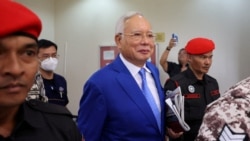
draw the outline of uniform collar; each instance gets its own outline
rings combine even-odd
[[[140,67],[136,66],[133,64],[129,62],[124,58],[122,54],[119,55],[119,56],[121,60],[127,68],[132,75],[133,76],[138,75],[138,71],[139,72],[141,68]],[[145,66],[141,67],[144,68],[147,72],[151,73],[151,72],[146,66],[146,64],[143,65]]]
[[[186,77],[190,79],[189,80],[192,82],[190,83],[195,83],[203,81],[201,82],[207,84],[208,83],[207,74],[204,74],[203,79],[204,80],[198,80],[192,70],[188,67],[186,71],[185,72]]]

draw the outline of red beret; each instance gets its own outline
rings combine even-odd
[[[9,0],[0,0],[0,16],[1,20],[0,27],[0,37],[2,37],[17,33],[22,33],[30,35],[36,39],[37,39],[40,34],[42,27],[41,21],[40,20],[37,15],[26,7],[16,2]]]
[[[213,41],[209,39],[203,38],[193,38],[195,39],[191,39],[187,44],[185,48],[186,52],[190,54],[204,54],[211,51],[215,48],[215,45]]]

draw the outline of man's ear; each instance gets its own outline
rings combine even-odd
[[[117,45],[119,43],[120,45],[120,41],[122,37],[121,38],[121,34],[116,34],[115,37],[115,41]]]
[[[115,40],[116,44],[118,47],[118,49],[121,45],[122,35],[120,34],[116,34],[115,36]]]
[[[191,54],[187,54],[187,61],[190,62],[193,56]]]

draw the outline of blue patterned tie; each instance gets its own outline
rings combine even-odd
[[[155,117],[159,128],[161,131],[161,118],[159,110],[157,107],[156,103],[150,90],[147,84],[146,77],[145,69],[143,67],[139,72],[140,75],[142,79],[142,91],[150,106],[152,111],[153,111]]]

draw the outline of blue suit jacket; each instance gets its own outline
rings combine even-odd
[[[85,84],[84,86],[83,95],[80,102],[80,107],[78,115],[78,126],[86,141],[149,141],[164,141],[164,119],[165,107],[164,100],[165,98],[162,87],[159,80],[159,70],[152,64],[147,62],[146,65],[151,71],[156,84],[159,95],[161,107],[161,112],[162,126],[161,133],[158,127],[152,111],[151,110],[149,105],[140,88],[132,76],[119,57],[117,57],[112,63],[93,74]]]

